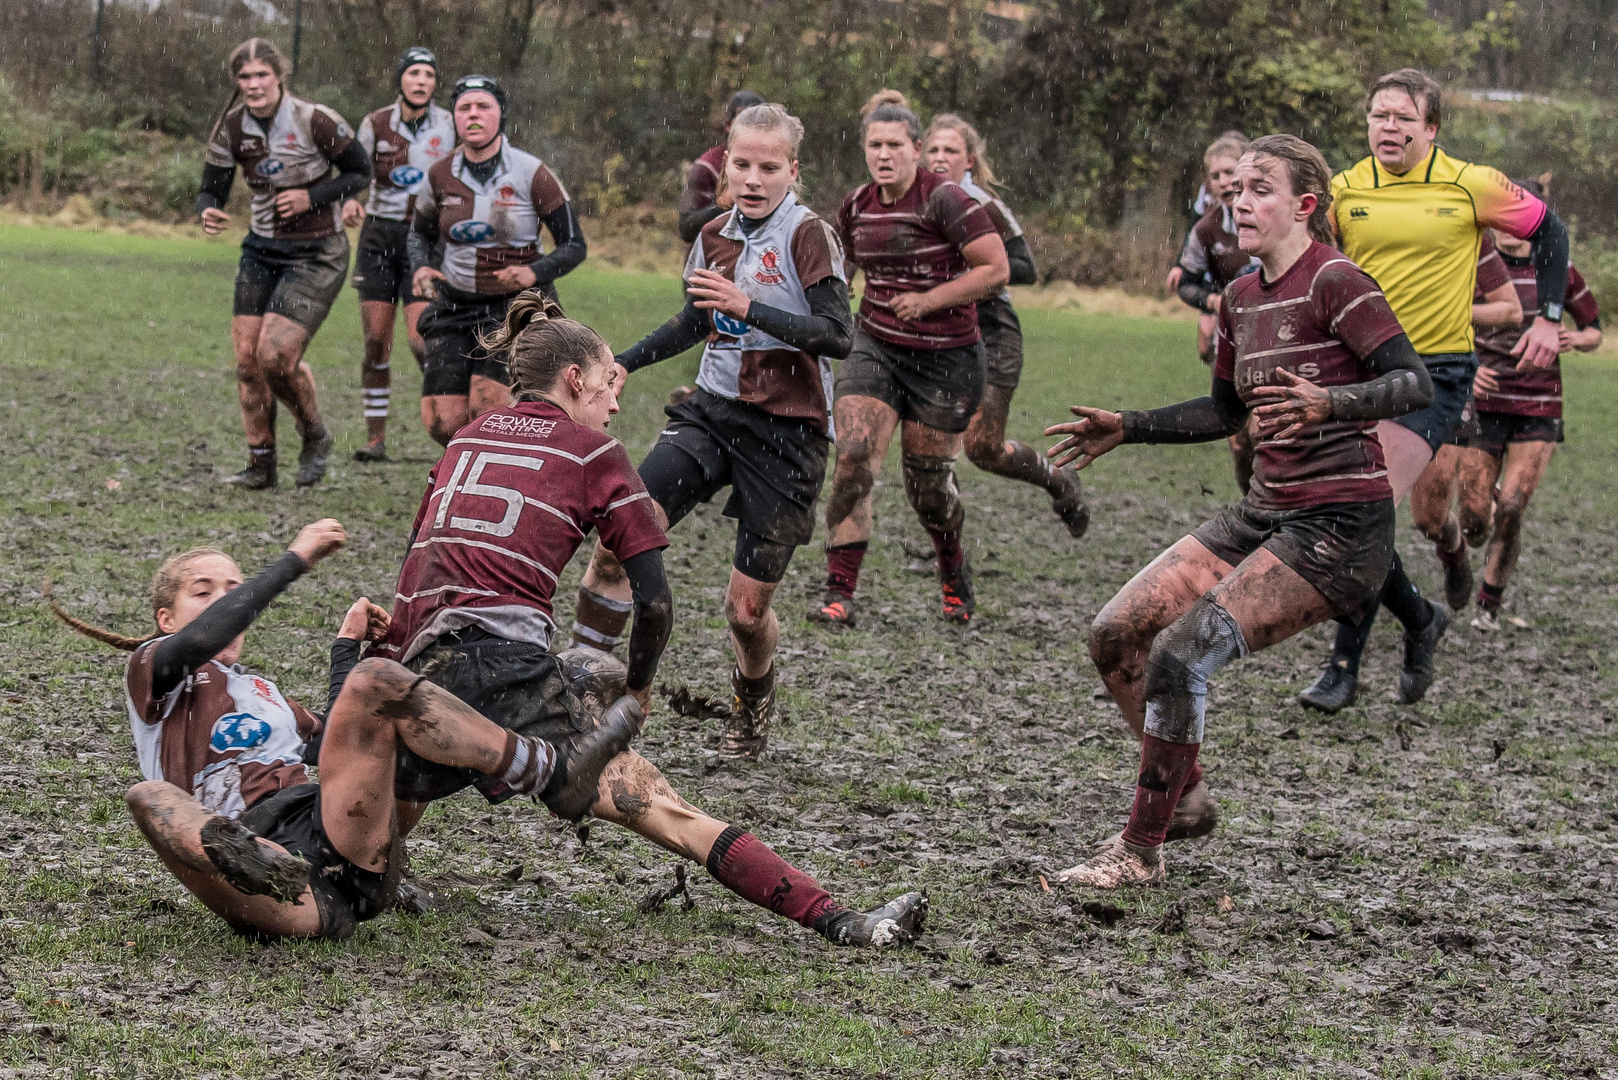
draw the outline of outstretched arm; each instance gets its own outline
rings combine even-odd
[[[1066,439],[1046,451],[1057,468],[1073,463],[1080,470],[1124,442],[1149,443],[1188,443],[1209,441],[1235,433],[1244,423],[1247,410],[1231,381],[1215,376],[1210,395],[1154,410],[1119,413],[1075,405],[1070,409],[1081,420],[1052,426],[1045,430],[1046,435],[1067,435]]]
[[[685,305],[679,312],[636,343],[617,355],[617,362],[631,372],[677,355],[702,342],[708,336],[710,325],[707,315],[697,309],[695,300],[689,296]]]

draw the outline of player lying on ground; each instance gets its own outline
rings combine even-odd
[[[559,744],[593,730],[596,721],[583,710],[550,646],[555,629],[550,606],[559,575],[593,529],[618,556],[629,582],[635,616],[628,642],[627,692],[644,707],[671,627],[673,609],[661,558],[668,541],[624,447],[604,432],[617,410],[620,370],[603,338],[569,318],[536,290],[513,299],[502,332],[484,344],[507,354],[515,403],[482,416],[455,435],[431,475],[397,585],[390,629],[373,650],[419,672],[504,728]],[[881,944],[912,934],[926,913],[926,899],[911,892],[867,915],[841,908],[819,885],[747,832],[710,817],[680,798],[653,764],[627,748],[603,771],[598,798],[565,817],[592,813],[704,865],[726,887],[843,945]],[[475,785],[493,803],[510,796],[501,784],[473,769],[445,767],[404,746],[394,793],[401,799],[421,804]],[[446,707],[437,697],[423,699],[419,718],[430,722]]]
[[[82,633],[133,652],[126,674],[127,707],[144,780],[126,796],[135,821],[165,864],[205,905],[236,928],[283,936],[343,938],[391,905],[403,859],[393,789],[397,748],[407,746],[444,764],[460,765],[566,812],[589,806],[603,765],[626,743],[633,724],[620,718],[618,743],[592,733],[555,748],[502,729],[385,660],[359,662],[360,642],[386,631],[387,613],[363,598],[350,607],[332,651],[328,715],[323,718],[286,699],[273,683],[238,666],[245,630],[279,593],[346,541],[340,524],[326,520],[305,527],[282,557],[247,582],[232,559],[215,549],[197,548],[166,561],[154,579],[151,601],[159,633],[143,640],[121,638],[57,613]],[[312,783],[305,759],[317,750],[321,784]]]
[[[369,158],[337,112],[287,92],[283,82],[288,65],[270,42],[254,37],[234,49],[227,63],[235,83],[233,96],[210,133],[196,206],[204,232],[217,235],[231,220],[225,210],[238,164],[252,195],[248,234],[243,240],[236,279],[231,328],[237,369],[239,401],[250,455],[248,466],[222,482],[252,490],[275,488],[277,481],[276,414],[278,401],[288,406],[302,441],[296,485],[309,486],[323,478],[333,439],[320,414],[313,375],[302,356],[340,292],[350,255],[340,216],[341,200],[362,190],[372,173]]]
[[[685,308],[616,358],[631,373],[706,341],[695,392],[665,409],[670,421],[639,469],[659,523],[665,530],[728,485],[733,490],[723,512],[737,519],[735,553],[724,603],[737,663],[730,679],[736,699],[720,751],[724,758],[757,757],[765,747],[775,707],[777,618],[770,603],[797,546],[810,541],[830,444],[832,360],[847,356],[852,338],[846,275],[840,246],[830,226],[795,196],[802,125],[780,105],[758,104],[734,117],[724,173],[735,208],[708,221],[687,259]],[[632,607],[629,582],[611,551],[599,544],[578,593],[574,643],[610,652],[620,641]]]
[[[1413,495],[1434,504],[1435,515],[1444,515],[1446,529],[1475,547],[1487,542],[1474,628],[1487,631],[1499,628],[1498,612],[1521,550],[1521,531],[1526,509],[1563,437],[1563,393],[1559,361],[1543,369],[1527,364],[1512,354],[1518,340],[1540,314],[1530,243],[1497,233],[1496,239],[1521,305],[1521,319],[1505,328],[1479,326],[1478,349],[1481,361],[1474,388],[1475,429],[1440,453],[1454,456],[1455,469],[1430,485],[1426,472]],[[1566,310],[1576,326],[1561,328],[1559,349],[1589,352],[1599,347],[1603,338],[1596,299],[1576,267],[1569,265]],[[1460,555],[1468,587],[1472,578],[1464,548]],[[1459,494],[1459,521],[1450,509],[1452,494]],[[1534,181],[1523,181],[1523,185],[1533,191]]]
[[[1036,449],[1005,437],[1012,397],[1020,380],[1024,358],[1021,326],[1006,288],[994,295],[976,302],[976,316],[985,356],[985,384],[981,401],[964,436],[967,458],[982,470],[1042,487],[1051,497],[1052,508],[1074,538],[1081,538],[1089,527],[1089,509],[1083,498],[1082,483],[1074,470],[1055,470]],[[985,141],[975,127],[958,115],[948,113],[935,116],[923,139],[928,170],[952,180],[985,210],[1000,236],[1007,253],[1011,285],[1035,285],[1038,277],[1032,254],[1019,223],[997,189],[997,179],[987,157]]]
[[[846,256],[866,277],[852,350],[838,370],[834,415],[838,452],[826,513],[828,575],[825,595],[806,615],[812,621],[852,626],[858,574],[871,536],[875,479],[896,430],[901,440],[903,482],[910,505],[935,545],[944,619],[969,623],[975,608],[968,557],[962,541],[964,513],[953,468],[983,394],[986,368],[974,301],[996,295],[1011,277],[1005,247],[989,216],[959,185],[922,167],[922,125],[899,92],[884,89],[868,101],[859,131],[871,180],[847,195],[836,222]]]
[[[1166,874],[1162,850],[1181,794],[1201,784],[1198,750],[1202,741],[1208,679],[1217,668],[1340,614],[1355,619],[1376,602],[1391,557],[1395,511],[1374,423],[1430,402],[1431,381],[1373,280],[1328,244],[1329,170],[1316,148],[1290,135],[1257,139],[1239,162],[1235,211],[1241,247],[1261,260],[1261,270],[1228,285],[1221,306],[1211,396],[1163,408],[1127,414],[1074,406],[1082,419],[1047,429],[1067,437],[1050,450],[1059,464],[1076,461],[1081,468],[1123,443],[1202,442],[1228,436],[1256,414],[1258,425],[1253,483],[1248,495],[1155,558],[1105,606],[1092,627],[1090,651],[1124,717],[1142,737],[1142,759],[1129,826],[1061,879],[1103,888],[1160,882]],[[1209,828],[1215,808],[1202,791]]]

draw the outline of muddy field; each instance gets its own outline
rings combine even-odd
[[[456,798],[433,808],[412,840],[414,874],[440,898],[436,912],[382,916],[344,944],[257,945],[234,937],[172,881],[129,824],[121,793],[138,775],[122,703],[121,656],[64,632],[41,607],[42,576],[72,610],[130,634],[149,629],[143,594],[160,557],[202,541],[225,547],[252,572],[309,520],[331,514],[350,527],[351,548],[296,585],[249,634],[245,662],[306,702],[322,700],[326,644],[353,595],[387,596],[433,450],[413,415],[419,378],[400,355],[393,463],[359,467],[358,322],[349,292],[310,352],[342,454],[328,483],[310,492],[231,493],[212,484],[241,457],[227,329],[233,251],[227,245],[0,228],[0,411],[10,460],[0,477],[0,732],[0,1076],[396,1076],[1617,1076],[1618,679],[1613,658],[1618,370],[1605,357],[1571,362],[1569,438],[1534,509],[1507,613],[1525,624],[1486,638],[1458,621],[1441,651],[1441,679],[1423,706],[1395,705],[1399,635],[1384,625],[1372,643],[1360,708],[1326,719],[1292,703],[1325,654],[1326,629],[1222,671],[1213,687],[1205,761],[1224,819],[1213,838],[1173,846],[1167,887],[1109,895],[1062,888],[1054,877],[1125,820],[1137,756],[1083,649],[1092,614],[1145,560],[1235,495],[1223,447],[1125,448],[1092,471],[1096,522],[1084,542],[1070,541],[1037,493],[962,468],[981,618],[965,633],[938,622],[928,543],[893,481],[882,488],[858,631],[823,632],[799,619],[823,573],[817,547],[800,553],[782,590],[782,720],[766,761],[737,768],[712,760],[719,724],[657,712],[640,747],[691,801],[756,833],[852,904],[925,888],[934,913],[919,945],[876,954],[839,951],[687,870],[690,900],[646,901],[676,883],[677,860],[605,824],[580,837],[532,806]],[[1015,430],[1027,438],[1072,403],[1152,405],[1197,392],[1205,379],[1186,323],[1034,310]],[[679,617],[662,677],[700,693],[725,694],[729,665],[720,603],[733,529],[710,505],[677,529],[669,560]],[[565,282],[564,302],[623,346],[678,306],[669,280],[584,269]],[[616,432],[638,458],[659,429],[658,401],[695,366],[690,357],[635,376]],[[1436,586],[1436,562],[1405,527],[1406,559],[1426,589]],[[577,565],[557,596],[567,622]]]

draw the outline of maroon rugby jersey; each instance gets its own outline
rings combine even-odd
[[[1476,345],[1480,363],[1495,371],[1500,389],[1491,393],[1476,386],[1474,390],[1474,403],[1477,411],[1536,417],[1561,418],[1563,409],[1563,392],[1559,359],[1542,369],[1517,370],[1519,358],[1511,355],[1511,350],[1539,314],[1536,277],[1531,258],[1515,258],[1498,254],[1516,290],[1523,310],[1523,321],[1519,326],[1495,328],[1477,333]],[[1569,265],[1565,312],[1581,330],[1599,319],[1598,305],[1588,285],[1576,268]],[[1479,283],[1478,298],[1485,291]]]
[[[1493,241],[1489,230],[1485,229],[1483,232],[1477,269],[1476,289],[1476,298],[1480,300],[1488,293],[1512,282],[1504,260]]]
[[[1274,372],[1281,368],[1320,386],[1350,385],[1377,377],[1360,359],[1403,331],[1376,282],[1336,249],[1316,242],[1273,284],[1262,281],[1262,271],[1239,277],[1225,289],[1219,317],[1215,377],[1232,380],[1243,400],[1253,407],[1263,403],[1253,393],[1257,387],[1278,381]],[[1333,503],[1373,501],[1391,497],[1382,448],[1375,434],[1376,422],[1329,421],[1284,440],[1259,436],[1249,501],[1256,508],[1278,510]]]
[[[432,472],[397,586],[390,630],[372,649],[375,654],[404,662],[446,632],[475,625],[499,636],[548,647],[553,624],[551,601],[559,575],[593,527],[621,561],[668,544],[653,515],[651,500],[623,445],[608,435],[575,423],[558,407],[547,402],[526,402],[484,414],[459,431]]]
[[[714,206],[727,152],[727,146],[719,145],[708,149],[694,161],[687,173],[679,204],[679,211],[684,214]]]
[[[974,302],[945,308],[913,322],[900,319],[891,312],[891,301],[900,293],[923,292],[966,273],[968,266],[960,250],[980,237],[998,234],[994,224],[982,207],[958,185],[943,175],[920,169],[910,189],[892,205],[882,204],[877,183],[865,183],[847,196],[838,214],[837,225],[846,255],[865,276],[865,289],[858,315],[859,327],[880,340],[911,349],[938,349],[972,345],[980,339]]]

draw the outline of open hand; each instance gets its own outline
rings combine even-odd
[[[299,556],[311,570],[323,559],[341,549],[346,543],[346,533],[342,525],[336,519],[326,518],[304,526],[288,548]]]
[[[695,300],[695,308],[707,310],[714,310],[744,322],[752,301],[732,280],[717,272],[705,268],[694,271],[687,282],[687,291]]]
[[[1542,317],[1536,317],[1511,351],[1511,355],[1519,358],[1518,371],[1547,368],[1559,355],[1561,326]]]
[[[1124,434],[1122,417],[1120,413],[1083,406],[1071,406],[1070,411],[1082,419],[1047,427],[1044,432],[1047,436],[1067,435],[1063,441],[1051,447],[1046,453],[1055,468],[1062,468],[1073,462],[1076,470],[1082,470],[1098,458],[1122,443]]]
[[[289,219],[309,211],[313,206],[308,190],[303,188],[289,188],[278,193],[274,201],[276,215],[283,219]]]
[[[390,613],[362,596],[354,602],[345,615],[338,637],[359,641],[375,641],[385,635],[390,625]]]
[[[217,235],[230,222],[230,215],[221,209],[209,206],[202,211],[200,217],[202,228],[207,235]]]
[[[1332,411],[1329,391],[1284,369],[1277,368],[1274,373],[1278,383],[1255,387],[1252,395],[1264,403],[1252,410],[1258,421],[1258,431],[1261,436],[1274,439],[1284,439],[1331,419]]]

